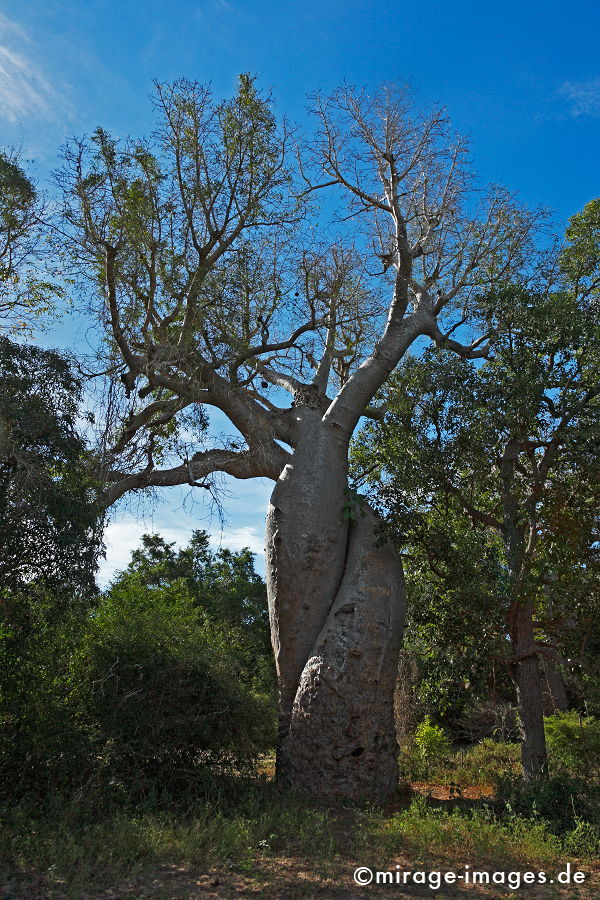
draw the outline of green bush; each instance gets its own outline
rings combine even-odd
[[[240,663],[231,648],[228,631],[202,619],[183,582],[149,588],[131,581],[114,588],[103,598],[72,661],[69,677],[76,707],[85,710],[87,726],[108,772],[128,793],[154,783],[166,787],[190,780],[201,766],[216,771],[241,770],[254,762],[258,754],[274,746],[274,715],[269,699],[254,692],[240,677]]]
[[[0,598],[2,617],[0,624],[0,796],[7,790],[14,797],[26,792],[43,793],[57,789],[67,777],[75,776],[79,769],[85,778],[86,762],[90,752],[89,742],[78,721],[81,713],[69,697],[68,669],[71,657],[81,639],[91,602],[78,601],[72,597],[48,592],[34,586],[27,591],[3,592]]]
[[[273,696],[258,691],[254,676],[247,678],[234,627],[206,619],[182,580],[151,588],[130,578],[84,608],[69,607],[67,599],[44,594],[6,597],[4,623],[0,630],[0,783],[14,795],[105,791],[119,801],[153,793],[185,791],[218,774],[248,770],[260,754],[272,748],[276,732]]]
[[[441,726],[431,724],[430,718],[427,716],[423,722],[417,726],[415,734],[415,744],[420,755],[428,765],[435,765],[446,760],[449,756],[451,752],[451,748],[449,740],[444,730]]]
[[[564,774],[549,779],[529,783],[519,782],[506,783],[501,787],[499,799],[510,812],[526,817],[542,819],[551,825],[553,831],[562,835],[577,829],[581,822],[600,827],[600,786]]]
[[[575,711],[557,713],[545,719],[545,730],[550,769],[556,773],[564,773],[587,778],[600,776],[600,720],[594,717],[582,717]]]
[[[563,842],[566,852],[577,857],[588,857],[597,860],[600,856],[600,825],[595,825],[583,820],[577,819],[574,828],[565,835]]]
[[[476,783],[496,784],[502,780],[519,776],[521,769],[521,749],[519,744],[499,742],[486,738],[467,751],[461,764],[454,776],[455,780],[463,784],[468,781]]]
[[[403,749],[401,760],[401,767],[405,775],[410,778],[428,777],[438,770],[448,765],[452,754],[450,742],[442,726],[431,724],[430,716],[426,716],[423,722],[417,726],[413,739]]]

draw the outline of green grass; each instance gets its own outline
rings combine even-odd
[[[115,809],[102,816],[82,809],[77,804],[59,803],[40,811],[24,805],[0,810],[0,881],[20,880],[33,873],[42,874],[49,887],[67,886],[76,897],[87,885],[99,889],[126,878],[148,865],[165,863],[208,867],[218,863],[231,863],[241,868],[252,866],[254,860],[269,854],[285,853],[319,858],[334,855],[329,811],[279,797],[274,790],[267,790],[241,791],[238,810],[227,803],[198,805],[185,816],[172,811]]]
[[[413,858],[450,857],[454,860],[460,855],[461,861],[478,860],[517,861],[522,864],[537,863],[552,864],[562,860],[565,854],[561,840],[550,832],[546,823],[512,815],[503,820],[496,817],[489,807],[469,810],[454,810],[450,812],[429,806],[423,798],[416,798],[407,809],[389,817],[375,812],[365,824],[361,836],[362,841],[373,857],[392,858],[400,853],[406,853]]]
[[[509,862],[519,869],[538,866],[553,867],[575,857],[584,857],[590,844],[589,826],[582,824],[562,837],[552,834],[546,821],[506,813],[500,818],[488,807],[448,812],[428,805],[423,798],[416,798],[407,808],[391,814],[368,807],[328,807],[281,795],[272,784],[258,782],[253,786],[240,781],[238,792],[229,790],[212,802],[198,802],[186,811],[171,801],[130,808],[116,806],[103,813],[98,806],[56,801],[44,808],[23,804],[0,810],[0,884],[21,884],[36,876],[44,886],[44,897],[82,897],[109,887],[123,885],[163,865],[193,867],[206,871],[212,866],[236,869],[252,878],[265,876],[260,868],[271,859],[290,857],[306,860],[310,871],[321,872],[347,866],[350,859],[380,865],[403,856],[416,863],[446,858],[449,866],[469,862]]]

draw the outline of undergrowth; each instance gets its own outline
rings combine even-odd
[[[0,809],[0,884],[19,884],[35,877],[44,884],[44,897],[80,897],[122,882],[163,864],[208,868],[215,865],[249,872],[265,858],[283,855],[311,859],[311,866],[329,865],[346,857],[381,863],[406,855],[415,863],[445,857],[449,864],[492,861],[509,862],[521,868],[534,865],[552,866],[572,858],[594,858],[597,838],[595,826],[578,818],[570,829],[560,834],[534,809],[525,815],[506,803],[500,809],[487,804],[475,809],[458,808],[450,812],[429,805],[424,798],[415,798],[407,808],[391,814],[365,806],[344,807],[326,806],[280,794],[273,783],[238,779],[208,798],[184,804],[169,797],[149,799],[145,804],[127,805],[112,804],[102,813],[99,803],[55,800],[42,806],[24,803]],[[338,839],[340,822],[343,826],[343,846]]]

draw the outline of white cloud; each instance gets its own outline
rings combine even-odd
[[[0,116],[14,124],[35,115],[52,121],[65,112],[63,100],[40,65],[35,60],[35,50],[30,39],[19,25],[0,12]]]
[[[229,529],[225,529],[221,532],[210,531],[209,535],[211,545],[217,548],[221,546],[235,551],[247,548],[252,552],[260,556],[264,556],[264,535],[258,533],[257,529],[251,526]]]
[[[150,522],[129,516],[108,523],[104,532],[104,538],[106,549],[106,558],[101,561],[98,572],[98,581],[101,586],[105,586],[118,572],[126,568],[130,561],[132,551],[139,547],[142,535],[149,533],[158,533],[169,543],[174,542],[177,548],[183,547],[189,540],[192,529],[157,526]]]
[[[104,536],[107,556],[101,561],[98,572],[98,584],[104,588],[118,572],[126,568],[130,561],[132,551],[140,546],[142,535],[146,533],[158,533],[168,543],[174,543],[177,549],[184,547],[188,542],[194,529],[186,526],[178,527],[168,526],[127,515],[109,523],[105,529]],[[209,541],[214,550],[223,547],[236,551],[247,547],[260,557],[264,556],[264,538],[252,525],[235,528],[209,531]]]
[[[559,89],[559,93],[570,101],[570,112],[572,116],[577,117],[585,116],[600,117],[600,78],[596,78],[585,81],[575,82],[568,81],[562,84]]]

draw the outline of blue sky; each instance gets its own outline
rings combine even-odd
[[[600,5],[599,0],[485,3],[462,0],[412,0],[408,2],[338,0],[268,3],[263,0],[188,0],[116,2],[112,0],[0,0],[0,146],[16,145],[32,160],[42,186],[57,162],[57,148],[70,136],[88,132],[100,124],[118,135],[143,133],[152,127],[152,111],[148,99],[153,79],[170,80],[182,75],[198,81],[211,81],[218,96],[230,94],[239,71],[256,73],[262,87],[271,88],[279,108],[297,122],[305,120],[305,94],[318,88],[326,91],[344,80],[369,87],[384,82],[410,82],[419,101],[445,104],[457,131],[470,136],[474,166],[484,180],[503,183],[518,191],[526,204],[548,206],[561,222],[599,193],[600,125]],[[181,492],[170,491],[162,504],[142,520],[135,509],[120,511],[107,532],[109,552],[102,577],[126,563],[129,551],[143,531],[153,527],[181,544],[193,527],[207,527],[216,542],[260,551],[269,486],[261,483],[229,484],[228,521],[223,531],[198,500],[192,511]],[[42,340],[74,347],[87,340],[85,323],[64,324]]]

